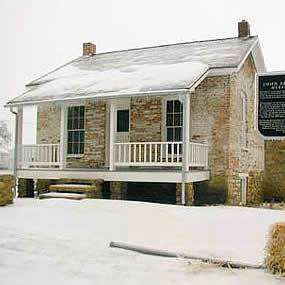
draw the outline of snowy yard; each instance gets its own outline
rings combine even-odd
[[[18,199],[14,205],[0,208],[0,284],[10,285],[25,284],[62,284],[164,284],[254,284],[263,285],[284,284],[285,280],[273,276],[261,270],[233,270],[205,264],[178,259],[148,256],[136,253],[108,247],[110,240],[125,242],[160,249],[165,249],[198,255],[216,257],[256,264],[263,262],[266,235],[270,225],[275,222],[285,220],[285,211],[230,207],[186,207],[121,201],[99,200],[72,201],[57,199],[44,200],[28,199]]]

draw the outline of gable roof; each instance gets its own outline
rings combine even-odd
[[[160,46],[101,53],[91,56],[82,56],[28,84],[26,92],[7,103],[7,105],[30,104],[51,101],[57,101],[88,98],[93,97],[107,97],[164,91],[186,90],[192,87],[209,71],[228,70],[238,68],[256,46],[260,50],[258,38],[254,36],[246,39],[238,38],[231,38],[214,40],[183,43]],[[263,68],[265,62],[259,60],[259,65]],[[260,57],[262,51],[254,51]]]

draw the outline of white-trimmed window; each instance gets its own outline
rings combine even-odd
[[[167,100],[166,105],[166,140],[169,141],[182,141],[183,121],[183,104],[178,100]]]
[[[67,118],[68,116],[67,127],[67,139],[68,137],[67,146],[67,154],[70,155],[79,155],[84,153],[85,130],[85,107],[83,106],[72,106],[68,107],[68,113]]]

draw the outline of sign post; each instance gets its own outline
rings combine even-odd
[[[265,139],[285,139],[285,72],[273,72],[271,73],[266,73],[257,75],[257,98],[258,102],[257,111],[257,115],[258,121],[257,126],[260,133]]]

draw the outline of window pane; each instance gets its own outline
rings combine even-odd
[[[173,113],[173,101],[171,100],[169,101],[167,101],[167,113]]]
[[[74,154],[78,154],[79,152],[79,144],[78,143],[74,143],[73,146],[73,152]]]
[[[79,129],[79,121],[78,117],[75,117],[73,121],[73,129]]]
[[[74,117],[78,117],[79,115],[79,107],[74,107],[73,114]]]
[[[166,121],[167,126],[173,126],[173,114],[167,114],[167,123]]]
[[[72,142],[72,131],[69,131],[68,134],[68,142]]]
[[[80,118],[79,125],[79,129],[84,129],[84,118]]]
[[[70,119],[68,119],[67,129],[69,130],[72,129],[72,120]]]
[[[175,134],[174,139],[176,141],[182,141],[182,128],[175,128],[175,132],[174,130]]]
[[[84,143],[80,143],[79,146],[79,153],[82,154],[84,153]]]
[[[117,132],[128,132],[129,130],[129,110],[118,110],[117,113]]]
[[[85,110],[84,106],[81,106],[80,109],[80,117],[83,118],[84,116]]]
[[[174,103],[174,112],[177,113],[181,112],[181,104],[179,100],[175,100]]]
[[[181,115],[179,114],[175,114],[174,117],[174,125],[177,126],[181,126]]]
[[[75,131],[76,132],[72,132],[74,133],[74,137],[73,141],[76,142],[80,141],[79,140],[79,132]]]
[[[68,120],[72,119],[73,115],[73,109],[74,108],[70,107],[68,109]]]
[[[167,141],[173,141],[173,128],[167,128]]]
[[[67,152],[68,154],[72,154],[72,143],[68,143],[68,148]]]
[[[79,139],[82,144],[84,141],[84,131],[80,131],[79,134]]]

